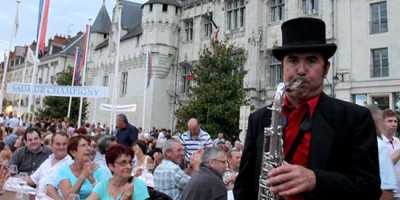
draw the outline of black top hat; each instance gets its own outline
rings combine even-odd
[[[329,59],[336,51],[337,47],[335,43],[326,44],[325,23],[321,20],[316,18],[304,17],[289,20],[283,23],[281,27],[282,33],[282,46],[275,47],[272,49],[272,53],[278,60],[282,60],[284,56],[289,52],[296,52],[315,51],[320,52],[325,59]]]

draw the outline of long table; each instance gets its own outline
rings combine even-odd
[[[17,199],[17,192],[13,191],[3,191],[5,192],[0,195],[0,200],[13,200]],[[29,200],[35,200],[35,195],[29,195]]]

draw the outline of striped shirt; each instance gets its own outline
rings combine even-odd
[[[200,149],[204,149],[206,147],[212,147],[212,142],[210,137],[209,134],[201,129],[200,130],[198,138],[192,138],[190,132],[191,131],[187,131],[181,135],[180,139],[181,141],[181,143],[185,150],[185,160],[189,162],[190,162],[190,158],[194,152]]]
[[[159,166],[155,169],[154,176],[154,188],[158,191],[162,192],[166,194],[172,198],[176,200],[180,200],[181,192],[182,194],[183,189],[189,181],[190,177],[184,173],[182,169],[176,164],[169,160],[164,159]]]

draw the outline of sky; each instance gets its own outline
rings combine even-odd
[[[91,18],[93,23],[103,3],[103,0],[51,0],[49,14],[46,38],[47,40],[57,34],[60,35],[69,35],[73,36],[80,31],[85,31],[85,25],[90,21],[87,19]],[[38,14],[39,0],[20,0],[19,7],[19,13],[20,25],[16,37],[13,37],[13,43],[10,51],[14,51],[14,46],[22,46],[31,44],[36,39],[38,18]],[[12,35],[12,30],[16,13],[17,5],[16,0],[1,0],[0,13],[0,61],[4,61],[4,53],[8,50]],[[116,3],[116,0],[105,0],[105,4],[110,16],[112,14],[112,10]],[[140,3],[144,3],[149,0],[128,0],[130,1]]]

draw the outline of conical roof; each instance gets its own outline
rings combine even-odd
[[[91,31],[93,33],[99,33],[108,34],[111,28],[111,20],[107,10],[104,3],[100,10],[93,24]]]

